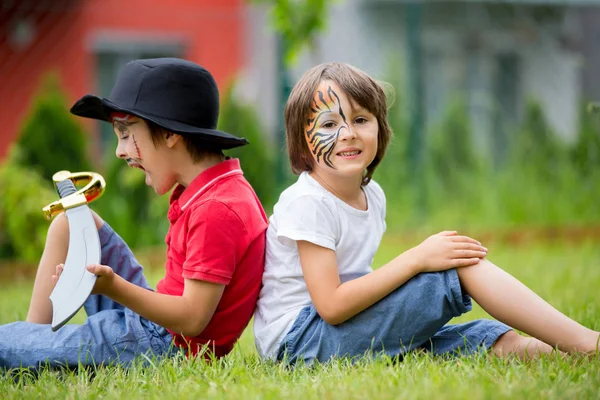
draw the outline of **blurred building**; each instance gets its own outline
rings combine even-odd
[[[422,92],[422,110],[425,127],[440,121],[450,102],[459,97],[466,102],[477,141],[484,145],[504,145],[510,139],[506,137],[520,121],[528,98],[539,101],[553,130],[567,141],[576,136],[581,102],[592,99],[600,99],[600,0],[546,0],[460,1],[346,0],[331,3],[326,30],[318,39],[313,50],[303,55],[299,64],[294,68],[292,81],[311,65],[327,61],[344,61],[355,65],[380,79],[397,82],[400,75],[407,87],[420,87]],[[256,11],[253,17],[254,39],[251,87],[262,94],[262,102],[273,102],[268,96],[277,96],[277,69],[274,63],[265,66],[265,60],[272,59],[276,44],[267,30],[264,13]],[[414,101],[409,91],[409,106]],[[418,55],[420,60],[409,59]]]
[[[0,133],[0,160],[4,157],[10,143],[14,141],[44,75],[49,71],[58,71],[62,85],[67,92],[69,104],[86,93],[109,94],[119,67],[131,59],[165,56],[183,57],[201,64],[210,70],[221,87],[239,70],[243,62],[242,30],[244,26],[243,0],[0,0],[0,119],[2,126]],[[112,133],[110,129],[101,131],[94,122],[89,121],[95,144],[101,146]]]
[[[489,148],[506,146],[514,129],[522,119],[527,98],[540,102],[551,125],[560,136],[568,140],[576,136],[581,102],[600,97],[600,0],[407,1],[403,0],[342,0],[331,3],[325,30],[318,38],[312,50],[304,52],[289,76],[292,84],[304,70],[317,63],[336,60],[352,63],[380,79],[408,84],[408,107],[422,116],[424,129],[440,121],[452,101],[458,97],[466,102],[477,142]],[[286,94],[282,86],[281,50],[269,20],[267,7],[242,0],[0,0],[0,160],[16,136],[44,73],[53,69],[58,71],[70,102],[88,92],[108,95],[119,67],[129,60],[140,57],[179,56],[200,63],[213,72],[222,90],[232,78],[240,77],[237,95],[256,106],[266,133],[281,134],[282,102]],[[96,144],[103,146],[112,134],[109,126],[89,122]],[[415,88],[422,95],[415,99]]]

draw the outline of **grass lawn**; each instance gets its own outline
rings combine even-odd
[[[420,399],[556,398],[565,399],[600,398],[600,357],[588,358],[573,356],[562,358],[551,356],[529,362],[496,359],[484,356],[451,359],[433,358],[422,354],[409,356],[403,362],[394,364],[388,360],[364,361],[351,365],[344,361],[337,361],[311,368],[288,368],[259,360],[254,347],[251,332],[248,328],[232,354],[215,363],[182,359],[146,363],[126,371],[121,368],[100,368],[94,371],[67,372],[45,371],[35,377],[26,370],[12,376],[0,375],[0,398],[204,398],[220,398],[243,399],[247,398],[336,399],[380,399],[393,398]],[[600,247],[596,241],[575,244],[537,243],[508,247],[498,243],[486,244],[490,250],[489,259],[511,273],[560,310],[590,328],[600,330]],[[14,274],[10,280],[5,272],[0,281],[0,324],[25,318],[31,292],[32,277],[27,274]],[[375,265],[384,264],[408,244],[388,235],[377,257]],[[160,278],[161,252],[150,253],[139,257],[143,264],[149,266],[149,277],[153,284]],[[457,320],[462,321],[485,317],[486,313],[476,306],[473,311]],[[74,320],[81,321],[85,316],[80,314]]]

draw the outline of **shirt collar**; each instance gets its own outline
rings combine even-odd
[[[171,217],[177,218],[185,208],[195,200],[199,196],[220,180],[226,177],[236,175],[243,175],[238,159],[231,158],[224,161],[203,171],[190,183],[188,187],[185,187],[180,184],[176,186],[170,198],[170,205],[174,212],[168,214],[177,214],[168,216]]]

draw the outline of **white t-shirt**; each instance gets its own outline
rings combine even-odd
[[[364,274],[372,271],[371,265],[385,229],[385,196],[380,186],[374,181],[363,187],[366,196],[368,209],[364,211],[356,209],[336,197],[324,188],[305,171],[296,182],[282,193],[271,217],[267,233],[265,269],[260,293],[254,317],[254,329],[256,345],[260,355],[266,358],[275,358],[281,342],[302,309],[312,303],[302,272],[296,241],[304,240],[335,251],[341,281],[356,274]]]

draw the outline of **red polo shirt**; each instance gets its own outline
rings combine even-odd
[[[190,349],[193,355],[206,343],[217,357],[229,353],[251,318],[256,304],[264,269],[265,237],[268,221],[265,213],[253,189],[244,177],[238,159],[229,159],[204,171],[193,180],[187,188],[180,185],[175,188],[171,196],[168,215],[170,227],[166,237],[167,250],[166,275],[157,285],[157,292],[171,295],[182,296],[184,288],[184,279],[196,279],[226,285],[223,295],[211,320],[201,334],[195,337],[184,337],[172,331],[176,345]]]

